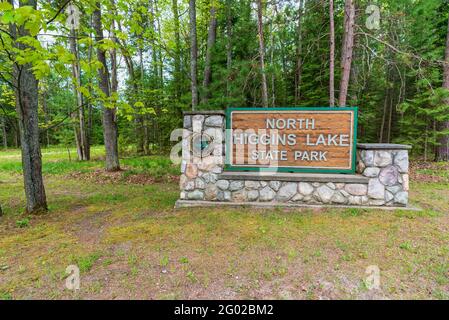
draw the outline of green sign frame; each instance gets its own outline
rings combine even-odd
[[[288,107],[268,108],[228,107],[226,110],[226,131],[225,140],[226,150],[225,171],[243,171],[266,172],[284,172],[307,173],[335,173],[354,174],[356,171],[356,156],[358,121],[358,107]],[[231,115],[233,111],[313,111],[350,111],[354,112],[352,158],[351,165],[351,169],[302,168],[296,167],[284,167],[280,166],[275,169],[271,168],[243,166],[237,166],[231,165],[230,152],[227,151],[231,149],[231,134],[232,122]]]

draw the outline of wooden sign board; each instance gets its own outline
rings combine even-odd
[[[317,108],[228,108],[227,113],[227,120],[226,148],[227,164],[226,169],[232,171],[261,171],[351,173],[355,173],[357,121],[357,108]]]

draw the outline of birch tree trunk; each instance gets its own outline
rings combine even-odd
[[[438,140],[439,144],[436,151],[436,161],[449,161],[449,134],[445,134],[440,136]],[[445,59],[445,63],[443,67],[443,88],[449,90],[449,20],[448,18],[447,36],[446,40]],[[449,121],[445,121],[439,124],[439,131],[449,130]],[[444,103],[449,105],[449,99],[445,99]]]
[[[263,29],[263,5],[262,0],[257,0],[257,5],[258,27],[259,46],[259,50],[260,66],[261,71],[262,103],[262,107],[268,107],[268,94],[266,74],[265,65],[265,49]]]
[[[33,73],[31,64],[20,65],[14,62],[13,73],[13,81],[15,89],[16,103],[16,108],[18,119],[21,144],[22,158],[22,163],[26,201],[26,209],[27,213],[37,214],[48,211],[47,207],[46,196],[42,174],[42,165],[41,152],[39,140],[38,113],[38,81]],[[10,32],[15,40],[19,37],[30,37],[30,33],[23,26],[17,27],[14,25],[10,25]],[[36,9],[37,5],[37,0],[20,0],[19,7],[30,6]],[[15,41],[15,45],[18,50],[34,50],[22,43]],[[10,1],[14,6],[14,1]]]
[[[205,61],[204,74],[203,86],[204,92],[202,99],[202,103],[207,103],[211,95],[209,87],[212,79],[212,66],[211,68],[213,49],[216,38],[217,23],[216,14],[216,9],[213,3],[210,9],[210,20],[208,33],[207,48]]]
[[[116,171],[120,170],[118,154],[118,134],[116,118],[116,109],[103,105],[103,133],[106,152],[106,171]],[[96,8],[93,14],[93,26],[96,35],[97,51],[97,58],[103,67],[98,69],[99,86],[105,97],[107,99],[111,97],[111,89],[109,83],[109,74],[105,51],[99,44],[104,40],[101,17],[101,4],[96,1]]]
[[[192,105],[192,110],[196,110],[198,103],[198,91],[197,68],[197,61],[198,57],[197,40],[196,17],[196,0],[190,0],[189,3],[190,30],[190,69],[191,83]]]
[[[339,106],[342,107],[346,106],[347,97],[349,84],[353,50],[354,38],[355,11],[355,8],[353,0],[346,0],[345,3],[344,31],[344,39],[342,49],[342,74],[340,84]]]
[[[329,0],[329,6],[330,28],[330,53],[329,76],[329,102],[331,107],[335,107],[335,50],[335,36],[334,13],[334,0]]]

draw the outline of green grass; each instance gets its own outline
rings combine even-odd
[[[238,299],[287,298],[313,299],[322,298],[361,299],[365,298],[414,299],[448,299],[449,287],[449,185],[442,183],[411,182],[411,199],[413,204],[422,207],[424,211],[383,211],[354,209],[292,210],[277,209],[253,210],[246,208],[204,208],[173,210],[179,194],[177,183],[156,179],[179,173],[166,157],[131,157],[120,160],[125,170],[118,181],[88,180],[90,174],[97,174],[103,166],[101,148],[94,148],[95,160],[91,162],[68,161],[65,149],[43,149],[44,175],[50,212],[43,216],[27,216],[23,214],[24,200],[22,179],[15,168],[20,168],[20,153],[16,151],[0,152],[0,202],[6,214],[0,218],[0,266],[8,266],[0,271],[0,299],[42,298],[61,299],[116,299],[121,298],[160,299],[234,298]],[[75,263],[81,270],[81,289],[77,294],[64,289],[65,268]],[[371,265],[378,265],[381,271],[381,291],[372,292],[363,285],[366,278],[365,269]],[[133,175],[146,175],[156,178],[143,184],[129,183],[126,179]],[[86,176],[74,177],[68,174],[85,170]]]
[[[66,150],[62,148],[42,149],[43,163],[43,174],[59,175],[74,172],[89,172],[93,169],[99,169],[103,168],[103,161],[98,159],[104,157],[103,151],[103,147],[96,146],[92,148],[92,161],[86,162],[76,160],[76,150],[72,149],[70,160]],[[168,175],[179,175],[179,168],[171,163],[170,159],[162,156],[146,156],[144,157],[132,157],[121,159],[121,165],[128,168],[124,173],[124,177],[135,174],[147,174],[156,178],[161,178]],[[13,151],[0,151],[0,172],[22,174],[22,167],[20,159],[20,154],[17,150]]]
[[[101,253],[97,252],[85,256],[72,258],[73,263],[77,265],[79,267],[80,273],[85,273],[91,270],[95,262],[101,257]]]
[[[152,157],[125,158],[121,161],[123,165],[128,166],[133,168],[133,173],[146,173],[157,178],[163,177],[167,175],[179,175],[179,167],[172,164],[169,158],[160,156],[154,156]]]

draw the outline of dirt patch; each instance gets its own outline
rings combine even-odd
[[[92,214],[90,214],[79,221],[75,224],[73,229],[80,242],[85,243],[89,245],[98,244],[100,241],[104,230],[106,226],[105,221],[108,219],[106,219],[111,213],[109,210],[104,212],[99,212]]]
[[[410,175],[411,181],[423,182],[440,183],[449,183],[449,174],[447,173],[449,170],[449,164],[445,164],[443,165],[435,162],[415,161],[410,162]]]

